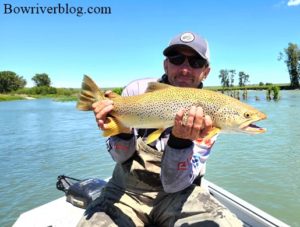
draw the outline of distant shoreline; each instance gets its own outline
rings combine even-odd
[[[65,88],[66,89],[60,88],[60,90],[65,91],[67,91],[64,95],[64,92],[63,92],[59,94],[52,94],[38,95],[18,94],[14,93],[2,94],[0,92],[0,102],[3,101],[26,100],[32,100],[36,99],[49,98],[54,100],[55,101],[63,101],[61,102],[70,101],[76,101],[79,93],[81,89]],[[227,87],[223,88],[222,86],[204,86],[204,89],[212,90],[217,91],[228,91],[241,90],[239,91],[248,90],[248,91],[255,90],[268,90],[271,86],[276,86],[280,88],[280,90],[299,90],[300,88],[293,88],[288,84],[268,84],[266,85],[248,85],[244,87],[235,86],[231,87]],[[119,91],[116,93],[121,93],[122,89],[121,87],[117,87],[115,88],[109,88],[110,91],[111,90],[117,89]],[[108,90],[108,89],[102,89],[104,90]],[[71,92],[67,92],[69,91],[73,91]]]
[[[21,94],[20,96],[27,100],[31,100],[36,99],[36,98],[29,96],[25,94],[23,95]]]
[[[77,97],[73,96],[56,96],[50,95],[52,96],[46,95],[40,95],[35,97],[26,95],[27,94],[0,94],[0,102],[5,101],[9,101],[26,100],[44,99],[47,98],[52,99],[55,101],[76,101],[77,99]]]

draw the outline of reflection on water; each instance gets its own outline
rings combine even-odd
[[[62,196],[61,192],[55,189],[56,177],[61,174],[65,174],[78,178],[96,177],[105,178],[111,175],[114,164],[110,156],[106,150],[105,141],[101,136],[91,112],[80,112],[75,109],[75,102],[60,103],[49,100],[28,100],[24,101],[0,102],[0,158],[1,162],[0,195],[0,226],[11,226],[18,216],[23,212]],[[207,178],[219,185],[288,223],[295,226],[300,225],[300,219],[298,215],[300,208],[300,182],[296,176],[300,175],[300,129],[300,123],[298,115],[300,111],[300,91],[281,91],[282,99],[278,102],[265,102],[265,92],[251,93],[247,102],[268,114],[268,119],[259,123],[259,125],[268,129],[267,133],[261,135],[227,134],[220,135],[207,166]],[[255,96],[259,96],[261,101],[255,101]]]

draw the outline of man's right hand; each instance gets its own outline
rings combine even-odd
[[[108,99],[100,101],[99,101],[92,104],[93,109],[98,127],[102,130],[106,130],[107,128],[107,115],[113,108],[113,101]]]
[[[109,118],[108,120],[107,115],[107,114],[114,109],[113,101],[109,99],[104,99],[106,100],[99,101],[92,104],[93,109],[98,127],[103,131],[108,129]],[[122,126],[120,129],[120,133],[122,133],[131,134],[132,132],[131,128],[129,128]],[[106,97],[109,97],[113,95],[112,91],[108,91],[104,93]]]

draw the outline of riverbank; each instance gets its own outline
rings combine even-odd
[[[16,95],[4,94],[0,94],[0,101],[10,101],[19,100],[23,100],[28,99],[33,97],[27,97],[27,98],[21,95]]]
[[[77,95],[68,96],[58,95],[35,95],[31,96],[24,94],[0,94],[0,102],[3,101],[8,101],[23,100],[27,100],[42,99],[49,98],[55,101],[59,101],[63,102],[68,101],[76,101],[77,99]]]
[[[65,88],[61,88],[57,89],[57,93],[51,94],[37,94],[30,92],[31,88],[26,88],[13,93],[5,94],[0,94],[0,102],[2,101],[25,100],[38,99],[49,98],[55,101],[59,101],[63,102],[70,101],[76,101],[78,98],[78,94],[79,96],[80,89],[69,88],[69,89]],[[251,90],[267,90],[274,86],[278,87],[281,90],[299,90],[299,88],[297,89],[293,88],[288,84],[268,84],[266,85],[248,85],[244,87],[235,86],[233,87],[226,87],[224,88],[220,86],[205,86],[205,89],[216,91],[221,91],[225,92],[230,91],[236,91],[240,90],[241,91],[246,90],[250,91]],[[120,95],[122,91],[122,88],[118,87],[120,88],[107,88],[103,90],[112,90]]]

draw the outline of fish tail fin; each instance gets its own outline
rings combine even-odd
[[[85,111],[92,110],[92,104],[97,101],[99,101],[105,99],[104,93],[100,90],[96,84],[91,78],[86,75],[85,75],[83,79],[81,93],[80,91],[79,98],[79,99],[76,106],[78,108],[77,109]]]
[[[103,132],[103,136],[106,137],[113,136],[122,133],[127,133],[131,130],[124,126],[114,118],[112,117],[107,117],[106,129]]]

